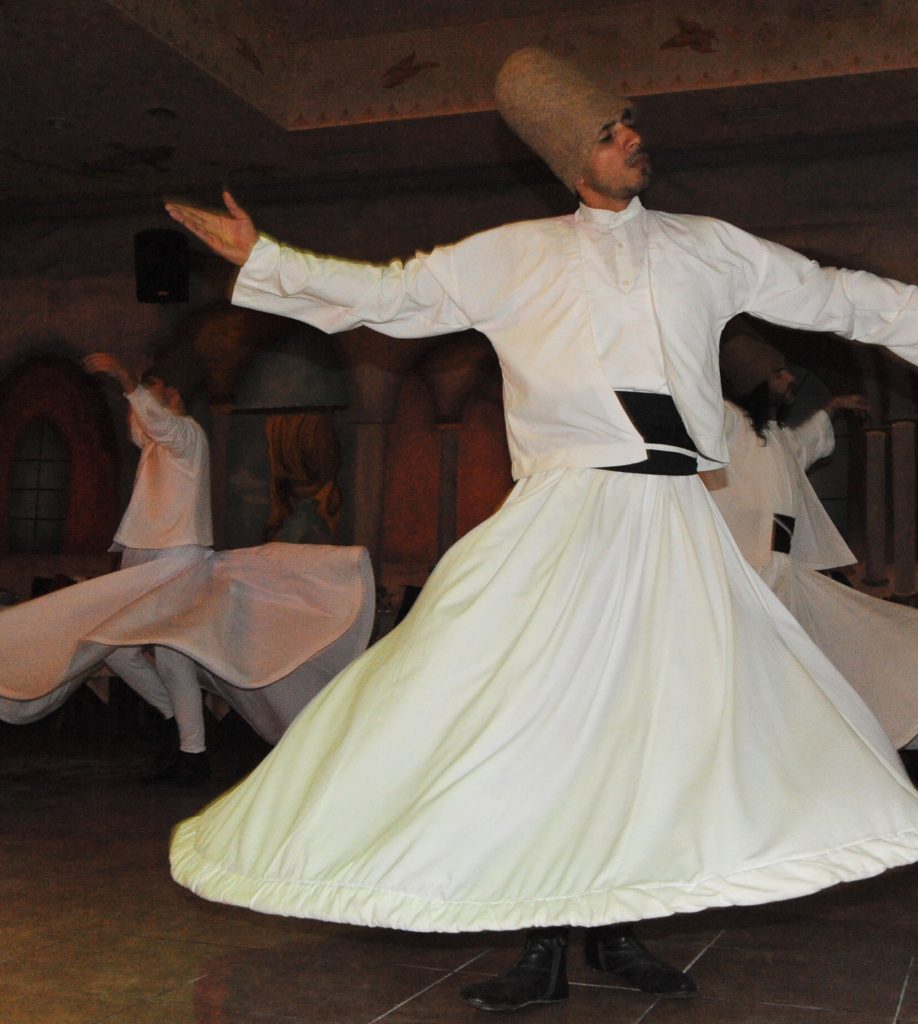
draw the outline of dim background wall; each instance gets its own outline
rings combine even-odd
[[[0,272],[0,382],[36,355],[61,356],[74,361],[92,350],[111,349],[129,356],[167,351],[176,371],[191,380],[208,429],[232,408],[237,377],[249,356],[282,330],[275,318],[227,310],[225,297],[232,275],[223,263],[195,247],[189,304],[151,305],[135,301],[132,239],[137,230],[170,225],[151,199],[151,211],[139,216],[81,216],[78,208],[68,219],[36,219],[8,225]],[[854,266],[910,281],[917,277],[914,154],[912,150],[858,151],[828,156],[803,150],[787,155],[749,151],[716,154],[687,166],[677,153],[662,154],[646,204],[672,211],[716,215],[831,264]],[[437,524],[444,517],[438,494],[443,423],[437,424],[436,379],[417,372],[426,355],[451,339],[391,340],[378,335],[371,341],[341,337],[329,339],[342,363],[350,397],[348,408],[335,414],[346,454],[343,478],[345,513],[339,542],[368,542],[389,589],[423,577],[437,555]],[[404,255],[512,220],[571,211],[574,203],[562,188],[549,180],[497,186],[460,186],[454,181],[407,185],[395,181],[389,194],[343,194],[316,202],[240,193],[261,229],[295,243],[344,256],[374,260]],[[466,401],[456,424],[460,468],[455,530],[460,536],[485,516],[510,484],[492,368],[470,367]],[[868,389],[879,401],[876,418],[914,413],[914,372],[875,352],[846,353],[796,332],[773,335],[792,360],[836,388]],[[110,413],[114,451],[99,454],[117,468],[115,519],[128,497],[135,462],[124,426],[124,402],[115,389],[97,383]],[[222,502],[232,468],[217,458],[216,503]],[[101,543],[63,553],[71,559],[104,556]],[[368,502],[385,504],[376,521],[364,505],[365,491],[374,491]],[[8,557],[0,562],[0,586],[12,586]],[[372,436],[385,464],[366,463]],[[848,540],[859,544],[857,516],[852,515]],[[233,543],[259,543],[254,533]]]

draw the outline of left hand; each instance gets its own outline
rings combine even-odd
[[[833,397],[825,408],[826,413],[831,416],[835,412],[843,410],[854,412],[862,419],[870,414],[870,408],[869,404],[864,396],[859,394],[847,394]]]

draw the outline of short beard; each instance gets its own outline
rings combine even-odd
[[[630,202],[635,197],[641,194],[649,184],[651,176],[649,165],[640,182],[630,185],[616,187],[602,183],[584,174],[584,184],[597,194],[607,199]],[[577,198],[581,198],[579,192]]]

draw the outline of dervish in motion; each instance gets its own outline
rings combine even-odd
[[[830,269],[718,220],[648,211],[639,200],[652,171],[629,104],[544,49],[526,49],[509,57],[497,80],[498,109],[581,201],[573,214],[498,227],[404,262],[373,265],[321,256],[262,237],[229,194],[224,213],[169,203],[170,215],[240,268],[234,303],[302,320],[331,333],[365,325],[399,339],[479,329],[494,345],[503,371],[506,427],[516,485],[500,509],[446,552],[405,621],[348,668],[297,719],[272,755],[246,781],[177,829],[172,846],[173,877],[205,897],[268,912],[424,932],[528,929],[524,954],[504,976],[468,985],[461,997],[482,1010],[507,1010],[566,999],[568,928],[585,926],[588,963],[648,992],[690,996],[692,979],[652,957],[633,936],[633,921],[707,908],[785,899],[918,860],[918,798],[876,718],[743,559],[696,472],[728,461],[717,347],[725,321],[740,312],[888,346],[918,362],[918,290],[867,274]]]
[[[211,506],[209,446],[204,429],[188,413],[180,391],[151,370],[140,376],[114,354],[100,351],[84,358],[86,372],[106,375],[119,384],[129,404],[131,437],[140,452],[131,498],[117,530],[112,550],[120,551],[122,569],[166,558],[190,564],[206,559],[213,545]],[[210,778],[202,697],[195,662],[179,649],[157,644],[149,661],[142,646],[120,646],[105,660],[112,670],[164,716],[164,737],[147,781],[194,787]]]
[[[854,564],[857,560],[822,505],[806,475],[807,468],[832,454],[836,443],[831,414],[842,409],[866,414],[867,402],[861,395],[838,395],[794,427],[786,423],[798,392],[797,380],[782,353],[756,336],[742,332],[725,341],[721,350],[721,371],[728,400],[725,412],[725,430],[730,456],[729,466],[702,476],[743,554],[873,711],[914,779],[918,777],[918,613],[910,607],[878,599],[827,576],[823,571]]]

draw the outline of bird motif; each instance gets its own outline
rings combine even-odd
[[[383,73],[382,78],[383,87],[389,89],[397,87],[426,69],[434,68],[439,66],[438,62],[429,61],[417,63],[415,51],[403,58]]]
[[[704,53],[715,52],[713,42],[718,39],[716,32],[703,28],[699,22],[685,20],[677,17],[679,31],[661,44],[660,49],[673,48],[682,48],[687,47],[697,52]]]

